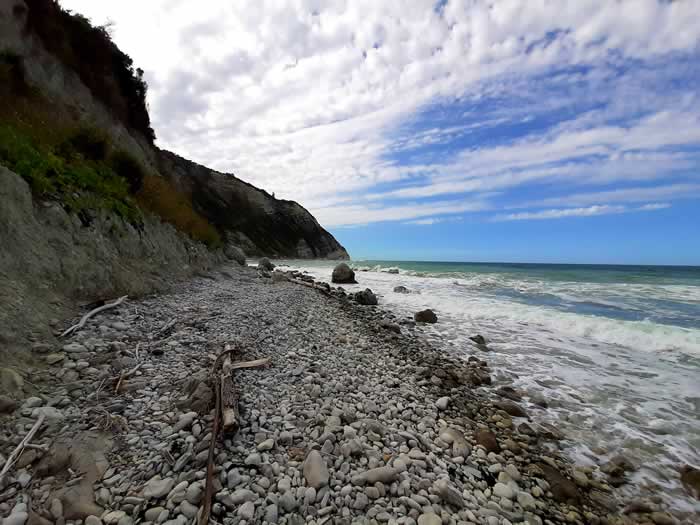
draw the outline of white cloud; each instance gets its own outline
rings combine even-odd
[[[435,11],[435,0],[380,2],[373,0],[261,0],[257,2],[208,1],[204,4],[175,0],[96,2],[92,0],[61,0],[63,5],[92,17],[97,24],[113,19],[115,40],[146,72],[152,118],[161,146],[222,171],[232,171],[245,180],[308,206],[325,226],[423,218],[433,204],[408,202],[418,199],[458,193],[473,193],[468,201],[483,200],[482,193],[546,181],[561,184],[606,184],[614,181],[654,180],[698,164],[698,155],[682,147],[700,144],[700,101],[692,87],[684,93],[656,85],[664,80],[649,63],[665,62],[669,54],[698,52],[700,12],[694,2],[577,0],[569,2],[449,0],[440,13]],[[472,134],[547,114],[572,111],[563,124],[496,144],[469,143]],[[455,99],[474,102],[463,124],[438,125],[415,131],[407,127],[426,106]],[[460,151],[397,163],[391,155],[409,155],[430,144],[444,144],[465,139]],[[491,97],[509,101],[482,115],[479,102]],[[635,59],[635,67],[621,74],[619,66]],[[576,71],[560,72],[563,67],[576,67]]]
[[[633,208],[621,205],[595,205],[587,207],[577,208],[540,210],[541,211],[514,213],[494,216],[492,220],[497,221],[544,220],[568,218],[573,217],[586,217],[604,215],[646,211],[652,211],[666,209],[672,206],[667,203],[652,203]]]
[[[427,218],[425,219],[421,219],[409,221],[407,221],[403,224],[422,225],[432,225],[443,221],[439,220],[441,219],[433,218]]]
[[[413,203],[390,206],[351,205],[320,208],[316,211],[316,218],[323,224],[329,226],[352,226],[377,222],[396,221],[403,221],[428,217],[436,215],[451,215],[463,213],[484,211],[490,208],[489,204],[483,201],[439,201],[427,203]]]
[[[671,207],[671,203],[649,203],[651,204],[646,204],[641,206],[636,210],[638,211],[651,211],[667,209]]]
[[[589,193],[583,193],[553,198],[527,203],[526,206],[581,206],[596,203],[629,202],[643,202],[658,199],[679,199],[700,197],[700,184],[690,183],[683,183],[659,186],[627,188]]]

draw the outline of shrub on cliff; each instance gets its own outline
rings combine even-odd
[[[178,229],[186,233],[195,239],[205,243],[210,247],[220,247],[222,242],[218,232],[211,224],[193,209],[190,199],[175,188],[168,180],[155,174],[147,173],[143,180],[143,186],[136,195],[136,199],[140,207],[159,216],[165,221],[171,223]]]
[[[68,209],[85,217],[88,210],[103,209],[113,211],[131,222],[138,223],[142,221],[141,210],[151,212],[189,236],[212,247],[219,247],[222,243],[217,230],[193,209],[190,199],[164,178],[147,170],[134,158],[125,152],[119,151],[109,154],[110,144],[99,133],[89,128],[80,129],[55,146],[16,127],[5,124],[0,126],[0,163],[23,177],[30,185],[35,194],[44,198],[58,200]]]
[[[124,151],[118,151],[110,156],[110,165],[114,171],[128,182],[130,191],[133,195],[143,188],[143,182],[146,176],[146,171],[136,159]]]
[[[49,51],[68,68],[76,72],[82,81],[101,102],[120,120],[128,127],[140,132],[152,143],[155,139],[155,133],[151,127],[146,101],[147,85],[143,77],[143,70],[134,67],[133,60],[115,45],[105,27],[93,27],[88,19],[78,14],[71,13],[61,8],[55,0],[25,0],[28,7],[27,22],[27,29],[38,36]]]
[[[88,160],[97,161],[102,161],[107,157],[109,149],[109,142],[106,136],[97,129],[89,127],[80,127],[69,136],[59,147],[63,151],[63,155],[67,157],[77,154]]]
[[[47,198],[54,198],[61,201],[67,208],[78,213],[93,208],[107,209],[118,213],[129,220],[136,220],[139,215],[129,195],[127,181],[109,168],[104,162],[88,159],[63,144],[53,148],[36,140],[14,127],[3,124],[0,128],[0,162],[24,178],[30,185],[34,193]]]

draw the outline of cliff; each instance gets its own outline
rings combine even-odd
[[[249,255],[292,258],[348,258],[345,249],[298,203],[279,200],[230,174],[219,173],[157,148],[147,109],[144,74],[112,41],[105,28],[92,26],[86,18],[65,11],[54,0],[0,0],[0,244],[0,360],[13,355],[13,349],[28,347],[27,342],[51,336],[50,319],[69,316],[77,304],[125,293],[140,295],[164,288],[171,280],[207,269],[224,260],[227,245],[236,245]]]
[[[152,172],[172,183],[189,200],[192,207],[215,228],[225,241],[239,244],[248,254],[293,258],[348,258],[346,251],[314,218],[310,213],[297,203],[279,200],[230,174],[221,174],[154,147],[155,134],[151,126],[145,100],[147,87],[142,70],[135,68],[131,59],[114,45],[105,29],[93,26],[81,15],[66,13],[54,0],[0,0],[0,68],[9,68],[15,77],[5,83],[4,104],[11,110],[0,108],[0,120],[16,119],[12,112],[19,112],[22,121],[40,114],[54,126],[73,127],[86,125],[101,131],[115,144]],[[167,221],[170,217],[151,209]]]
[[[248,254],[258,256],[304,258],[348,259],[348,254],[332,235],[322,228],[313,216],[296,202],[276,199],[266,192],[231,175],[218,172],[192,162],[173,153],[160,150],[158,160],[159,171],[166,174],[175,184],[178,189],[191,196],[195,210],[203,216],[220,231],[224,232],[227,241],[240,247]]]

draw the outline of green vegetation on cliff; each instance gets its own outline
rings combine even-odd
[[[59,142],[53,144],[36,136],[16,125],[2,124],[0,128],[0,164],[4,165],[24,178],[38,197],[60,201],[67,210],[77,213],[84,221],[89,220],[89,211],[100,209],[111,211],[134,223],[140,223],[142,210],[156,214],[193,238],[213,247],[222,244],[218,233],[209,223],[193,210],[189,199],[174,188],[167,180],[147,170],[135,159],[126,152],[113,149],[109,142],[99,131],[87,128],[79,128]]]
[[[27,19],[27,28],[41,39],[46,49],[59,59],[64,65],[77,73],[82,81],[91,91],[126,127],[140,132],[152,143],[156,137],[151,125],[146,102],[147,85],[143,77],[143,70],[134,67],[133,60],[115,45],[105,27],[92,25],[88,19],[79,14],[66,11],[54,0],[25,0],[28,8]]]

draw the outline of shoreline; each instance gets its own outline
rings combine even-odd
[[[474,357],[465,362],[434,347],[381,308],[359,306],[340,297],[332,298],[275,276],[262,278],[253,267],[227,266],[173,286],[171,292],[130,302],[89,322],[83,331],[63,343],[64,349],[42,348],[54,363],[46,372],[57,384],[15,412],[16,435],[3,441],[2,453],[22,437],[41,409],[55,417],[34,444],[51,443],[52,449],[32,467],[12,472],[18,494],[0,503],[0,515],[20,515],[24,511],[10,504],[29,494],[33,511],[61,512],[64,519],[100,509],[101,523],[160,522],[189,524],[196,516],[202,496],[203,462],[211,424],[207,378],[212,356],[235,338],[255,346],[243,359],[272,358],[271,368],[236,371],[242,419],[240,432],[219,442],[218,481],[212,516],[219,522],[340,523],[519,523],[604,523],[624,520],[603,484],[580,471],[570,480],[570,466],[564,455],[544,450],[558,430],[537,425],[514,401],[479,386],[491,382],[487,363]],[[637,506],[636,511],[651,510],[628,519],[664,524],[677,522],[660,508]],[[82,460],[83,478],[70,487],[66,467]],[[110,380],[138,367],[114,395]]]

